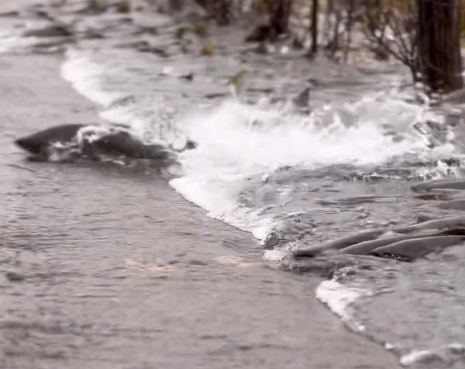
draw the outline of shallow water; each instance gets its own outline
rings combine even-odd
[[[202,209],[190,204],[170,187],[166,179],[142,166],[131,168],[102,163],[42,163],[25,161],[24,153],[12,145],[13,138],[49,126],[52,121],[66,121],[71,116],[78,121],[89,121],[95,118],[93,106],[81,100],[57,77],[59,62],[52,58],[2,57],[2,90],[9,90],[0,104],[2,127],[0,166],[1,243],[0,252],[0,367],[11,369],[40,368],[151,368],[155,367],[278,368],[290,365],[297,368],[316,367],[339,368],[342,360],[333,352],[344,352],[350,368],[370,364],[380,352],[376,346],[353,335],[314,299],[314,290],[319,280],[278,270],[263,261],[259,244],[248,234],[207,217]],[[383,356],[373,367],[391,369],[395,359]],[[47,96],[38,92],[44,85],[47,80]]]
[[[172,170],[171,186],[189,200],[207,210],[209,215],[247,231],[275,249],[264,254],[267,259],[279,259],[287,250],[315,244],[361,230],[414,223],[422,215],[434,218],[461,214],[460,210],[444,209],[436,199],[421,198],[411,191],[411,186],[423,180],[462,175],[460,168],[446,164],[451,157],[461,162],[460,131],[444,120],[443,113],[416,102],[411,91],[399,88],[405,77],[393,68],[386,68],[378,75],[366,69],[293,59],[286,55],[264,56],[248,51],[233,53],[234,37],[218,32],[214,57],[194,57],[196,41],[188,43],[189,54],[181,54],[182,42],[173,38],[176,28],[163,17],[157,24],[157,36],[147,36],[152,45],[163,46],[168,53],[162,57],[137,51],[131,43],[138,37],[114,25],[105,30],[106,41],[84,40],[69,49],[61,73],[78,91],[101,106],[101,116],[111,122],[129,124],[134,134],[146,141],[182,147],[188,138],[199,144],[197,149],[179,155],[180,167]],[[256,302],[257,290],[238,286],[256,280],[265,285],[264,294],[274,296],[275,292],[268,289],[269,279],[279,278],[278,288],[285,296],[311,299],[315,292],[303,287],[304,276],[288,276],[283,280],[260,259],[260,246],[241,234],[233,239],[227,230],[223,246],[208,242],[209,234],[217,237],[219,232],[212,221],[202,220],[198,209],[194,218],[180,197],[170,194],[165,179],[146,174],[98,168],[43,165],[64,181],[66,188],[84,174],[89,183],[83,189],[99,189],[99,178],[115,177],[116,188],[132,188],[123,206],[118,202],[121,190],[114,191],[116,198],[108,199],[109,209],[102,215],[109,224],[101,228],[103,243],[108,247],[108,231],[125,246],[118,258],[124,261],[123,269],[111,271],[112,278],[125,280],[128,270],[144,274],[143,280],[161,279],[174,284],[182,301],[189,301],[202,284],[196,285],[196,277],[214,276],[220,287]],[[323,282],[316,291],[318,298],[329,305],[353,329],[397,354],[402,364],[436,368],[464,368],[465,322],[463,276],[463,247],[459,246],[408,264],[370,257],[350,257],[351,267],[339,269],[332,282]],[[170,235],[175,244],[185,237],[181,251],[163,248],[160,255],[154,256],[151,242],[146,239],[137,251],[148,249],[136,258],[125,254],[137,235],[125,241],[128,233],[145,229],[144,233]],[[249,70],[248,87],[239,101],[229,98],[225,79],[244,68]],[[204,247],[201,260],[190,261],[188,255],[192,250],[192,231],[179,234],[179,220],[196,219],[190,228],[214,227],[214,231],[196,232],[196,244]],[[312,85],[309,112],[293,107],[289,99],[308,85],[301,76],[309,76]],[[292,347],[277,345],[283,349],[283,361],[259,357],[263,367],[281,367],[292,354]],[[306,315],[301,303],[276,312],[274,321],[283,316]],[[176,228],[166,230],[170,207],[180,205],[172,214],[187,211],[185,219],[169,219]],[[136,194],[143,190],[147,197],[156,189],[154,202],[167,201],[167,205],[146,207],[146,198]],[[206,308],[200,304],[192,307],[194,315],[180,325],[189,327]],[[327,275],[332,256],[328,256],[321,269],[315,268],[314,273]],[[229,294],[219,302],[235,311],[234,296]],[[155,222],[149,226],[139,212],[142,207]],[[263,346],[263,336],[251,335],[252,345]],[[81,238],[88,230],[82,229],[75,235],[66,233],[66,239]],[[259,297],[264,307],[284,304]],[[236,278],[225,272],[231,266],[242,272]],[[119,219],[130,213],[128,226],[122,226]],[[138,290],[131,278],[124,289]],[[244,315],[245,302],[237,305],[237,313]],[[303,327],[283,325],[291,331],[301,332]],[[164,299],[173,299],[162,294],[171,289],[164,286],[160,292]],[[251,332],[237,334],[241,342]],[[83,224],[70,214],[72,224]],[[192,72],[193,82],[182,78]],[[175,312],[166,319],[181,319]],[[12,240],[18,234],[12,225]],[[210,98],[224,93],[225,98]],[[178,283],[181,276],[187,285]],[[305,345],[300,337],[299,349]],[[163,219],[157,218],[162,208]],[[174,300],[167,305],[178,306]],[[224,346],[212,350],[227,350]]]

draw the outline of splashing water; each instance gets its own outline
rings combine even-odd
[[[179,153],[178,159],[182,168],[181,174],[170,181],[171,185],[187,199],[207,210],[209,215],[252,233],[263,242],[276,228],[282,230],[291,247],[297,242],[314,242],[375,224],[389,224],[397,219],[410,220],[417,214],[416,203],[399,202],[409,190],[406,180],[412,178],[430,178],[450,174],[449,166],[436,163],[458,154],[454,144],[455,136],[443,121],[441,115],[422,105],[410,102],[397,89],[379,92],[368,91],[357,99],[316,104],[310,114],[300,112],[289,103],[272,103],[264,99],[255,103],[246,103],[231,99],[216,104],[193,98],[161,96],[155,89],[156,81],[134,74],[134,70],[153,70],[153,65],[143,64],[130,68],[117,64],[96,62],[88,55],[71,53],[63,68],[63,75],[78,91],[103,106],[102,117],[108,121],[127,125],[130,132],[147,143],[155,143],[182,148],[189,138],[197,143],[197,148]],[[355,321],[351,312],[361,297],[371,296],[372,287],[369,282],[358,288],[333,280],[322,283],[317,291],[317,297],[358,331],[364,331],[366,325]],[[355,199],[369,192],[376,199],[391,194],[393,200],[359,206],[337,202],[341,196]],[[372,177],[385,180],[377,185],[353,180]],[[286,254],[275,248],[273,256],[265,255],[269,259],[279,259]],[[442,135],[439,139],[434,127],[439,127]],[[416,361],[406,355],[404,362]],[[322,201],[336,206],[321,206]],[[370,216],[375,220],[366,220]]]
[[[135,85],[127,86],[128,82],[137,79],[124,74],[120,64],[114,65],[114,70],[95,61],[88,55],[75,52],[69,52],[69,57],[62,70],[63,75],[78,91],[106,108],[102,113],[102,117],[115,123],[127,124],[136,136],[147,142],[183,147],[188,138],[198,143],[198,148],[182,153],[179,157],[184,175],[171,181],[173,187],[191,201],[206,209],[210,215],[253,233],[263,240],[273,224],[273,220],[261,215],[262,209],[240,205],[238,198],[245,185],[253,179],[265,183],[267,177],[280,168],[295,167],[311,170],[337,165],[347,165],[363,167],[380,165],[396,158],[406,156],[420,160],[437,160],[453,154],[454,148],[450,143],[452,136],[441,145],[431,148],[430,134],[417,128],[430,118],[437,119],[426,107],[404,101],[397,90],[366,94],[357,101],[342,103],[337,106],[328,104],[315,108],[311,114],[301,114],[288,104],[274,104],[264,101],[253,104],[247,104],[234,100],[225,101],[217,105],[160,97],[156,95],[135,95],[139,91]]]

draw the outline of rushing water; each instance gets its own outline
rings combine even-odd
[[[205,209],[210,216],[250,232],[263,243],[274,248],[265,252],[265,259],[279,260],[291,249],[315,244],[361,230],[415,223],[419,216],[436,217],[459,215],[461,211],[438,207],[436,203],[414,196],[410,188],[419,181],[461,175],[460,168],[448,165],[453,157],[455,165],[462,157],[460,131],[447,123],[444,114],[416,101],[412,92],[401,88],[403,76],[387,67],[374,74],[373,70],[330,64],[319,59],[311,63],[285,55],[261,56],[249,51],[232,52],[232,47],[219,48],[212,57],[196,57],[179,52],[180,46],[173,41],[176,28],[164,20],[152,41],[168,50],[168,55],[159,56],[138,51],[131,46],[135,36],[127,36],[126,43],[121,42],[121,30],[112,30],[105,41],[83,41],[67,50],[61,74],[77,91],[101,106],[101,117],[108,122],[128,124],[132,132],[146,142],[182,148],[189,138],[199,145],[178,155],[179,166],[171,170],[171,186],[187,199]],[[465,252],[462,245],[411,263],[367,257],[354,257],[356,265],[338,269],[333,279],[324,282],[316,289],[316,297],[326,304],[352,328],[398,354],[403,365],[463,368],[465,358]],[[248,70],[248,88],[240,98],[216,97],[228,94],[225,79],[243,68]],[[312,88],[309,109],[293,105],[291,98],[310,83]],[[224,45],[228,37],[219,34],[217,44]]]
[[[292,248],[333,238],[354,230],[414,222],[418,214],[441,215],[430,204],[416,200],[410,193],[411,181],[435,178],[454,173],[454,169],[440,161],[458,154],[453,145],[454,133],[449,131],[437,142],[425,122],[433,114],[423,106],[406,101],[397,90],[369,91],[373,87],[368,84],[363,94],[331,102],[332,89],[325,90],[327,103],[313,102],[312,114],[295,112],[289,104],[264,101],[245,103],[229,99],[214,103],[206,102],[186,89],[187,99],[159,97],[159,74],[165,64],[177,68],[176,60],[158,62],[146,61],[126,51],[112,51],[70,52],[62,73],[81,93],[106,106],[101,116],[110,121],[130,124],[136,134],[151,142],[171,144],[191,139],[198,143],[198,148],[180,155],[182,173],[170,184],[185,197],[208,211],[209,215],[251,232],[262,241],[277,233],[280,244],[293,241]],[[371,338],[400,354],[402,364],[411,364],[418,360],[451,365],[463,356],[464,329],[463,290],[463,248],[448,252],[452,256],[404,265],[374,262],[376,269],[369,272],[350,269],[358,277],[340,278],[337,285],[325,282],[317,290],[317,297]],[[270,258],[280,257],[276,248],[264,254]],[[201,78],[208,79],[208,72],[197,71]],[[179,91],[176,80],[168,91]],[[431,284],[422,288],[415,284]]]

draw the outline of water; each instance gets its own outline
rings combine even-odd
[[[278,270],[262,260],[260,247],[251,235],[207,217],[201,208],[191,205],[171,188],[165,178],[143,166],[125,167],[108,163],[42,163],[26,161],[22,152],[12,144],[14,138],[49,126],[53,122],[79,121],[92,122],[96,118],[94,106],[78,96],[58,77],[59,58],[2,56],[0,78],[3,98],[0,104],[2,127],[0,165],[1,244],[0,251],[0,367],[9,369],[42,368],[150,368],[154,367],[279,368],[290,365],[296,368],[317,367],[340,368],[342,359],[333,352],[343,352],[349,367],[368,365],[382,369],[395,367],[395,358],[384,354],[380,348],[353,335],[313,298],[314,291],[320,279],[296,275]],[[39,93],[46,87],[47,95]]]
[[[455,172],[440,160],[460,155],[453,146],[454,132],[448,132],[441,142],[433,142],[433,133],[416,129],[434,115],[423,106],[407,102],[395,91],[369,92],[369,84],[365,94],[355,101],[342,102],[336,107],[329,104],[316,105],[311,115],[295,112],[285,104],[271,104],[266,101],[248,104],[232,100],[216,103],[205,103],[194,94],[189,94],[188,102],[154,98],[157,87],[150,91],[153,82],[143,82],[139,71],[156,70],[153,64],[136,67],[106,65],[105,72],[83,76],[80,72],[92,70],[90,64],[101,55],[74,56],[72,51],[63,69],[64,75],[85,95],[110,107],[104,110],[102,116],[117,123],[129,122],[138,135],[149,141],[168,144],[190,138],[199,144],[198,148],[180,155],[182,175],[169,183],[184,197],[207,210],[209,215],[252,233],[255,237],[263,241],[272,234],[278,234],[280,244],[295,247],[329,239],[360,229],[414,222],[419,213],[438,214],[429,204],[413,199],[410,190],[411,181],[443,177]],[[346,281],[332,295],[326,283],[317,289],[317,297],[349,322],[354,322],[356,331],[363,327],[363,333],[398,353],[404,365],[419,361],[448,366],[463,358],[463,303],[464,291],[455,275],[461,267],[449,258],[449,268],[430,262],[420,262],[407,266],[419,274],[409,273],[399,264],[396,285],[389,288],[376,285],[390,282],[390,271],[383,272],[386,262],[376,272],[376,280],[356,270],[357,275],[364,283],[357,281],[355,289]],[[399,291],[398,285],[418,281],[440,272],[442,276],[440,284],[452,277],[451,293],[455,301],[451,304],[444,304],[445,295],[439,291],[437,301],[432,293],[407,288],[408,300]],[[144,86],[142,96],[134,99],[128,104],[110,105],[115,102],[110,96],[141,93],[140,85]],[[380,318],[379,307],[388,311],[392,308],[396,313]],[[77,57],[88,64],[80,69],[72,59]],[[425,308],[416,312],[424,298],[430,300]],[[391,332],[393,320],[402,328]],[[82,85],[82,81],[93,81],[91,87]],[[356,311],[350,316],[346,311],[349,306]],[[390,298],[381,298],[387,289]],[[398,316],[415,308],[414,312]],[[424,355],[414,355],[421,349]],[[451,310],[444,314],[445,305]],[[139,58],[126,56],[131,61]]]
[[[404,76],[394,68],[385,67],[376,74],[371,70],[330,64],[320,60],[311,63],[282,56],[268,57],[245,51],[241,53],[234,52],[235,36],[220,34],[215,38],[217,50],[212,57],[193,57],[180,51],[184,45],[174,39],[175,26],[159,21],[157,35],[148,41],[164,46],[168,54],[162,57],[128,47],[136,38],[115,28],[107,32],[105,41],[85,40],[67,49],[62,75],[77,91],[101,106],[101,117],[110,122],[128,124],[133,133],[146,142],[182,148],[188,138],[198,143],[198,148],[178,155],[179,167],[172,170],[169,184],[185,198],[207,211],[210,216],[249,232],[257,239],[274,250],[265,251],[265,260],[279,260],[291,250],[329,240],[360,230],[392,227],[416,222],[419,214],[434,218],[461,214],[460,210],[446,209],[434,201],[422,200],[411,191],[411,186],[419,181],[462,175],[460,169],[448,164],[453,157],[459,163],[462,158],[460,130],[444,120],[444,114],[415,101],[413,91],[401,88]],[[336,256],[323,257],[323,272],[328,273],[328,262],[336,272],[333,279],[323,282],[312,292],[353,330],[395,353],[403,365],[437,368],[464,368],[465,322],[463,275],[463,246],[458,246],[410,263],[405,263],[371,257],[347,257],[340,268]],[[248,88],[239,100],[229,98],[225,80],[241,69],[248,69]],[[157,273],[176,273],[177,267],[164,262],[147,265],[139,260],[128,259],[129,268]],[[289,99],[311,82],[310,113],[292,105]],[[223,264],[237,264],[237,259],[220,255],[212,247],[213,259]],[[240,241],[240,254],[260,251],[249,242]],[[182,77],[193,72],[193,82]],[[309,76],[310,82],[302,81],[302,76]],[[195,38],[188,51],[196,47]]]

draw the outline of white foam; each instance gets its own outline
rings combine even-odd
[[[110,105],[115,100],[124,96],[123,94],[113,91],[107,91],[103,88],[101,79],[104,72],[104,66],[93,62],[90,57],[75,50],[68,50],[66,60],[63,64],[61,70],[61,74],[64,79],[71,83],[74,88],[80,93],[94,102],[101,105],[106,106]]]
[[[118,101],[105,110],[100,113],[101,117],[110,122],[128,125],[133,135],[148,143],[156,143],[180,149],[186,145],[187,138],[184,132],[178,128],[179,112],[169,102],[165,97],[140,97],[132,101],[119,103]]]
[[[203,159],[200,164],[197,152],[195,163],[204,168],[227,166],[230,172],[239,173],[254,173],[263,172],[289,165],[304,165],[311,168],[334,164],[357,164],[362,165],[380,163],[394,156],[425,149],[425,138],[414,131],[409,131],[411,124],[418,120],[423,108],[400,101],[380,101],[377,97],[367,98],[356,104],[344,106],[341,110],[330,108],[323,109],[310,116],[296,114],[279,107],[246,105],[235,101],[228,101],[206,115],[189,117],[191,123],[186,126],[190,137],[200,143]],[[401,134],[405,134],[404,140],[395,143],[384,131],[384,125],[390,125]],[[350,114],[353,121],[350,127],[343,119],[342,114]]]
[[[234,178],[216,178],[213,176],[201,176],[199,177],[195,176],[185,176],[171,180],[170,184],[188,200],[198,205],[207,210],[210,217],[221,220],[243,230],[250,232],[259,240],[264,240],[273,223],[271,219],[259,216],[259,211],[238,206],[237,201],[238,195],[244,184],[239,180],[235,181]]]
[[[413,350],[408,353],[401,356],[400,361],[401,365],[406,366],[412,365],[416,363],[435,359],[447,362],[448,361],[455,361],[459,357],[465,357],[465,346],[459,343],[452,343],[447,345],[438,347],[434,349],[417,349]]]
[[[183,117],[177,115],[170,101],[149,96],[145,100],[134,103],[113,106],[102,113],[104,118],[113,122],[129,124],[134,134],[146,140],[178,147],[188,138],[198,143],[197,149],[186,151],[178,156],[184,170],[182,176],[171,181],[171,185],[186,198],[207,210],[209,215],[251,232],[262,241],[273,225],[273,217],[262,215],[261,209],[246,206],[239,201],[239,197],[250,179],[266,181],[267,175],[278,168],[287,166],[313,169],[338,164],[375,165],[406,154],[428,157],[440,156],[453,151],[453,146],[441,146],[435,151],[430,149],[428,135],[412,128],[412,124],[426,120],[427,108],[403,101],[394,93],[374,93],[366,96],[357,102],[318,108],[310,115],[294,113],[289,107],[265,104],[247,105],[233,99],[211,109],[183,108]],[[97,103],[107,106],[124,96],[118,91],[107,91],[102,81],[111,72],[92,60],[92,54],[81,54],[75,50],[69,52],[62,70],[63,77],[71,82],[77,90]],[[395,134],[399,139],[394,139],[388,131]]]
[[[366,328],[361,324],[356,322],[349,311],[350,306],[358,299],[361,297],[370,295],[370,291],[364,289],[346,286],[333,279],[321,282],[317,288],[315,293],[317,298],[326,305],[347,324],[358,331],[362,331]]]
[[[379,95],[372,95],[352,105],[347,104],[337,109],[328,106],[309,116],[294,113],[282,107],[253,105],[246,105],[232,100],[226,102],[210,111],[188,115],[180,125],[188,137],[198,143],[198,149],[184,152],[180,157],[185,175],[171,182],[174,188],[191,201],[206,209],[210,215],[252,232],[263,240],[274,219],[261,217],[258,209],[244,209],[236,200],[250,177],[266,178],[266,174],[285,166],[298,166],[312,169],[335,164],[369,165],[383,163],[391,158],[405,154],[432,155],[427,137],[412,129],[412,124],[423,118],[424,108],[387,96],[382,100]],[[404,138],[394,142],[384,130],[388,125]],[[452,147],[440,148],[444,151],[452,151]],[[352,120],[351,124],[347,125],[347,119]]]
[[[265,250],[263,256],[264,260],[273,261],[280,261],[284,259],[288,254],[289,253],[285,250],[277,249],[273,249],[271,250]]]
[[[400,359],[400,364],[404,366],[409,366],[415,363],[416,362],[422,361],[432,357],[434,355],[431,351],[427,350],[414,350],[409,353],[405,355],[402,355]]]
[[[389,350],[393,350],[397,347],[394,344],[387,342],[384,345],[385,349]]]
[[[449,350],[456,353],[463,354],[461,355],[465,354],[465,345],[460,343],[454,342],[455,343],[451,343],[445,347]]]
[[[90,125],[88,126],[84,126],[83,128],[79,129],[76,136],[77,140],[80,144],[85,141],[89,143],[95,142],[104,136],[109,134],[110,132],[111,134],[111,129],[109,127],[94,125]]]
[[[32,46],[38,43],[38,39],[35,37],[23,37],[19,35],[7,34],[3,34],[5,35],[0,35],[0,54],[21,51],[26,50]]]

